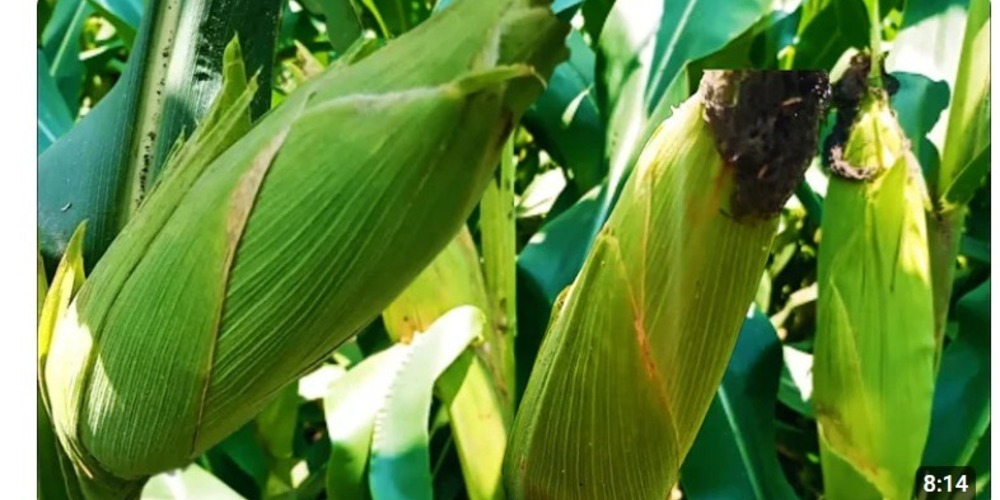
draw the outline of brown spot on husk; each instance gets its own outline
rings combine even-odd
[[[866,53],[859,53],[852,57],[849,67],[838,81],[832,86],[832,102],[836,115],[836,120],[833,128],[823,144],[823,161],[832,173],[843,179],[862,181],[870,179],[879,171],[875,167],[868,168],[853,165],[844,159],[844,150],[852,127],[857,118],[860,104],[865,95],[870,91],[868,79],[872,63],[870,55]],[[887,73],[882,66],[881,75],[884,88],[876,91],[884,91],[890,96],[896,93],[899,87],[899,81]]]
[[[820,119],[825,112],[830,92],[828,74],[823,71],[705,71],[700,90],[705,108],[704,117],[714,133],[717,148],[724,160],[735,169],[735,184],[730,203],[732,216],[737,220],[766,219],[776,216],[802,180],[810,162],[817,150]]]

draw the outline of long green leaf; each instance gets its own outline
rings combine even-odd
[[[240,494],[248,498],[260,497],[266,489],[269,472],[268,457],[256,435],[256,422],[245,425],[225,439],[215,447],[207,451],[199,461],[202,466],[214,475],[222,479]]]
[[[468,349],[435,382],[435,391],[445,405],[461,468],[467,494],[471,500],[498,500],[506,497],[501,482],[502,462],[513,408],[508,406],[512,380],[507,379],[502,370],[501,350],[509,347],[501,333],[507,331],[494,319],[483,332],[483,341]],[[490,298],[485,285],[479,257],[468,230],[464,229],[383,313],[387,331],[392,338],[408,341],[418,332],[427,330],[438,318],[458,306],[471,305],[483,311],[496,310],[493,315],[485,314],[486,318],[505,315],[504,309]],[[513,264],[512,255],[507,257],[507,263]],[[502,265],[494,266],[502,271]]]
[[[144,4],[144,0],[86,0],[99,12],[113,24],[118,34],[122,39],[127,47],[132,47],[135,41],[136,34],[139,28],[143,11]]]
[[[61,93],[67,108],[74,117],[80,106],[81,92],[83,82],[84,66],[80,59],[81,45],[81,36],[84,23],[92,11],[86,0],[61,0],[56,3],[54,11],[41,37],[41,45],[49,67],[48,71]]]
[[[869,43],[870,20],[865,10],[865,2],[858,0],[804,0],[795,42],[791,47],[790,53],[785,56],[787,68],[819,68],[832,69],[844,52],[851,48],[867,47]]]
[[[50,145],[69,130],[73,123],[73,118],[50,73],[48,63],[43,52],[39,49],[37,58],[38,98],[37,123],[38,135],[37,154],[41,154]]]
[[[376,415],[372,440],[372,452],[369,477],[373,499],[398,499],[431,500],[433,496],[427,425],[435,380],[451,365],[473,340],[481,336],[485,323],[485,316],[475,307],[462,306],[449,312],[436,321],[427,332],[416,336],[407,351],[406,357],[394,378],[383,406]]]
[[[958,189],[953,189],[954,184],[964,175],[969,175],[968,167],[974,160],[990,143],[990,74],[989,70],[990,54],[990,6],[988,0],[971,0],[961,50],[942,157],[941,166],[936,184],[938,193],[944,198],[940,202],[947,209],[965,205],[972,197],[979,184],[978,180],[984,178],[989,166],[973,169],[975,179],[961,182]]]
[[[681,483],[684,487],[685,497],[693,499],[752,498],[763,500],[796,499],[795,495],[777,459],[777,451],[775,445],[774,414],[782,356],[781,346],[770,320],[754,307],[743,325],[733,354],[720,387],[681,470]]]
[[[989,375],[990,369],[990,279],[961,298],[957,303],[955,314],[959,324],[958,336],[944,350],[936,382],[931,427],[922,463],[929,465],[946,464],[968,464],[975,450],[986,441],[982,441],[984,433],[991,420],[990,415]]]
[[[930,80],[945,83],[952,93],[954,88],[962,51],[962,38],[956,34],[965,32],[968,0],[912,0],[906,2],[903,13],[903,26],[893,43],[893,48],[886,60],[886,70],[892,72],[903,72],[922,75]],[[949,110],[945,109],[926,137],[939,151],[943,150]],[[936,175],[930,175],[927,179],[933,194],[936,190]]]
[[[475,308],[462,307],[441,317],[426,333],[416,335],[411,344],[398,344],[366,359],[333,383],[324,401],[327,425],[333,449],[327,471],[327,489],[333,498],[353,499],[376,498],[415,498],[422,495],[429,499],[431,486],[427,426],[434,381],[465,349],[468,344],[482,333],[485,317]]]
[[[267,456],[269,474],[265,483],[265,497],[276,497],[289,493],[294,489],[292,473],[292,469],[298,461],[294,453],[294,440],[298,429],[299,406],[301,401],[298,392],[298,384],[294,383],[281,390],[280,395],[261,412],[255,420],[258,439]]]
[[[223,50],[236,33],[240,36],[250,72],[261,71],[262,87],[255,97],[252,111],[256,117],[268,110],[270,71],[280,0],[199,0],[184,2],[177,0],[153,0],[149,5],[134,49],[120,81],[91,112],[39,157],[39,193],[38,218],[43,256],[49,266],[62,254],[72,231],[81,220],[90,221],[83,255],[88,266],[95,265],[109,243],[135,212],[156,179],[167,155],[183,132],[190,134],[197,120],[202,119],[219,91],[222,78]]]
[[[491,376],[483,363],[470,352],[465,352],[439,377],[436,389],[447,408],[465,482],[466,491],[471,500],[502,500],[506,497],[502,482],[502,462],[507,443],[508,429],[501,400],[497,396]]]
[[[397,0],[359,0],[365,4],[373,14],[378,13],[378,17],[384,25],[391,37],[396,37],[410,30],[429,16],[431,12],[427,1]]]
[[[553,158],[560,165],[572,172],[574,185],[583,193],[599,183],[606,174],[606,165],[604,161],[604,125],[599,116],[595,96],[595,54],[577,30],[570,32],[567,42],[570,48],[571,59],[557,67],[546,90],[524,117],[524,126],[530,130],[534,138]]]
[[[906,72],[895,72],[891,75],[899,81],[899,90],[891,99],[892,107],[897,113],[901,127],[910,141],[912,150],[918,159],[925,178],[931,178],[939,170],[941,157],[939,149],[928,137],[949,106],[950,92],[947,82],[933,80],[921,74]]]
[[[347,50],[353,42],[361,36],[363,29],[361,22],[358,4],[355,0],[317,0],[318,5],[322,10],[326,20],[327,36],[335,51],[342,53]]]
[[[191,465],[185,469],[161,474],[153,477],[142,491],[141,500],[190,500],[210,498],[214,500],[244,500],[242,497],[214,476],[197,465]]]
[[[328,431],[332,445],[332,451],[327,470],[327,491],[331,498],[348,500],[370,498],[366,475],[376,414],[382,407],[393,382],[395,375],[406,358],[407,345],[398,344],[389,349],[369,357],[334,382],[324,400],[324,408]]]

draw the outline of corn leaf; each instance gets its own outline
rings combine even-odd
[[[231,487],[246,498],[261,497],[266,488],[269,475],[268,457],[257,435],[256,422],[251,422],[225,438],[221,443],[209,450],[196,462],[214,475],[225,480]]]
[[[428,2],[417,2],[405,0],[359,0],[372,14],[376,19],[380,28],[386,33],[386,38],[392,38],[397,37],[410,30],[430,15],[431,9],[427,7]]]
[[[799,22],[794,43],[789,53],[785,55],[787,68],[832,68],[844,52],[851,48],[860,48],[869,46],[870,19],[866,12],[865,2],[859,1],[827,0],[804,0],[802,4],[802,12]]]
[[[936,381],[931,429],[923,458],[923,464],[968,464],[976,450],[989,443],[987,429],[991,420],[989,412],[990,406],[989,382],[990,362],[990,279],[958,300],[955,312],[959,327],[958,336],[945,347]]]
[[[976,491],[983,498],[991,498],[991,456],[990,458],[991,427],[987,426],[986,430],[980,441],[979,445],[976,449],[971,461],[970,465],[974,467],[977,472]]]
[[[430,458],[428,447],[429,439],[427,425],[435,380],[452,364],[471,342],[480,337],[485,326],[485,315],[475,307],[462,306],[440,317],[428,331],[414,338],[399,369],[395,375],[382,407],[377,413],[374,424],[369,479],[373,498],[428,500],[433,499]]]
[[[921,74],[906,72],[895,72],[891,75],[899,81],[899,90],[891,99],[893,109],[897,112],[900,124],[911,143],[912,150],[919,162],[926,179],[933,179],[939,170],[941,157],[939,149],[928,137],[948,107],[950,98],[950,91],[947,82],[933,80]]]
[[[42,253],[50,269],[63,252],[73,230],[83,220],[88,220],[88,232],[83,255],[88,267],[95,265],[115,236],[133,216],[157,178],[168,154],[184,131],[189,134],[204,116],[221,87],[223,52],[235,31],[245,46],[248,67],[253,71],[261,70],[262,89],[254,97],[252,116],[259,116],[268,109],[270,73],[277,19],[278,0],[233,2],[226,0],[200,0],[192,2],[173,0],[153,0],[148,7],[133,50],[121,79],[93,110],[39,157],[39,193],[38,216]],[[202,23],[208,18],[226,21]]]
[[[370,498],[414,498],[418,495],[430,495],[431,485],[426,423],[429,417],[430,401],[435,380],[483,330],[485,315],[470,307],[463,307],[440,318],[427,332],[415,336],[411,344],[397,344],[366,359],[334,382],[324,401],[327,423],[333,448],[327,471],[327,490],[337,498],[351,499]]]
[[[782,349],[776,333],[766,315],[754,306],[742,326],[736,346],[722,382],[681,470],[681,481],[686,497],[694,500],[719,498],[792,499],[797,498],[777,459],[777,451],[775,445],[774,413],[779,376],[782,364]]]
[[[328,430],[332,446],[332,452],[327,468],[327,490],[332,497],[345,500],[370,498],[367,475],[375,418],[385,401],[396,374],[406,358],[407,344],[397,344],[389,349],[368,357],[333,383],[328,394],[324,399],[324,408]]]
[[[595,55],[578,30],[570,33],[567,42],[570,48],[570,59],[556,68],[546,90],[526,113],[523,124],[532,134],[535,139],[552,157],[555,162],[573,173],[574,187],[581,192],[585,192],[598,185],[607,173],[607,168],[604,158],[604,125],[598,113],[595,91]]]
[[[944,82],[949,89],[955,89],[956,78],[962,51],[963,38],[956,34],[965,32],[969,0],[916,0],[906,2],[903,11],[903,24],[886,59],[886,70],[892,72],[903,72],[922,75],[931,81]],[[943,151],[949,116],[947,107],[926,136],[938,151]],[[932,175],[927,178],[932,192],[936,191],[937,175]]]
[[[501,480],[502,462],[513,408],[504,406],[512,381],[504,378],[502,359],[498,355],[505,346],[503,337],[496,335],[500,328],[495,321],[488,321],[482,333],[483,340],[460,355],[437,380],[433,387],[445,406],[456,446],[467,495],[473,500],[505,499]],[[441,316],[457,306],[470,305],[486,312],[492,305],[499,315],[504,313],[488,297],[477,253],[469,231],[464,227],[459,234],[383,313],[384,322],[391,337],[409,342],[417,332],[425,331]],[[513,264],[512,254],[506,261]]]
[[[37,154],[41,154],[50,145],[69,130],[73,123],[73,118],[49,71],[48,63],[43,52],[39,50],[37,59],[38,95],[37,127],[38,131]]]
[[[115,28],[117,33],[122,39],[127,47],[131,48],[135,42],[136,34],[140,25],[144,4],[143,0],[86,0],[94,8],[106,18]]]
[[[269,474],[265,484],[265,497],[275,497],[292,492],[293,486],[292,469],[298,461],[294,454],[294,444],[295,436],[298,431],[298,423],[300,399],[297,384],[293,383],[280,391],[280,395],[261,412],[255,420],[256,434],[261,446],[266,453]]]
[[[990,155],[991,147],[990,142],[984,145],[980,144],[975,155],[969,159],[968,163],[955,174],[949,187],[942,195],[947,206],[963,206],[968,204],[972,199],[977,191],[985,185],[991,166],[991,159]],[[979,127],[980,131],[985,130]]]
[[[84,22],[93,11],[85,0],[60,0],[56,4],[51,17],[45,27],[40,42],[48,66],[47,71],[61,93],[64,104],[74,119],[80,107],[81,93],[83,82],[84,66],[80,59],[81,46],[80,41]]]
[[[325,16],[327,37],[336,52],[343,53],[361,36],[363,29],[360,17],[361,13],[358,2],[354,0],[317,0],[317,5]]]
[[[200,498],[211,498],[215,500],[244,500],[241,496],[223,483],[217,478],[197,465],[192,465],[181,470],[161,474],[154,477],[146,485],[141,494],[141,500],[192,500]]]
[[[449,418],[459,457],[468,497],[472,500],[501,500],[506,498],[501,476],[503,459],[507,443],[508,426],[501,400],[497,394],[492,376],[481,361],[472,353],[467,351],[459,356],[438,379],[435,389],[448,409]]]
[[[988,161],[973,162],[990,143],[990,103],[989,98],[990,88],[989,57],[990,8],[988,0],[971,0],[969,8],[951,106],[937,186],[938,192],[944,198],[940,201],[946,210],[967,204],[988,170]],[[955,185],[963,176],[969,176],[973,178]]]

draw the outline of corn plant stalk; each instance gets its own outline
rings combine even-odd
[[[931,186],[934,203],[933,208],[927,215],[927,221],[934,295],[936,352],[939,360],[950,305],[956,266],[968,203],[989,169],[990,91],[989,52],[990,12],[989,2],[985,0],[972,0],[970,4],[957,75],[940,168]]]
[[[818,264],[818,310],[813,372],[814,380],[813,404],[817,414],[826,494],[830,499],[883,497],[893,499],[909,498],[929,429],[934,382],[934,325],[927,237],[924,215],[926,197],[919,168],[892,111],[885,92],[877,88],[862,88],[858,101],[839,101],[838,127],[849,127],[844,144],[834,146],[832,174],[825,201]],[[861,70],[858,63],[844,76]]]
[[[249,420],[290,383],[316,365],[381,311],[453,236],[484,190],[511,127],[542,89],[542,82],[565,55],[563,41],[568,27],[554,19],[547,1],[459,2],[359,63],[331,70],[304,85],[209,165],[192,160],[174,166],[95,268],[56,327],[44,373],[58,436],[80,472],[96,484],[94,497],[125,498],[151,474],[182,466]],[[442,51],[442,36],[455,42]],[[242,107],[225,116],[244,114],[247,98]]]
[[[514,159],[513,135],[505,144],[501,157],[500,166],[487,188],[480,205],[480,219],[483,253],[483,268],[492,303],[493,318],[498,341],[495,346],[499,363],[499,377],[506,415],[511,420],[514,412],[516,377],[515,342],[517,331],[516,298],[516,244],[514,190],[516,170]]]
[[[721,380],[739,330],[758,285],[778,222],[776,216],[800,180],[816,148],[818,121],[828,91],[825,74],[818,72],[720,72],[706,72],[699,92],[679,107],[656,131],[646,145],[616,207],[598,237],[579,276],[558,301],[514,426],[504,472],[508,492],[514,498],[666,498],[676,482],[679,469]]]

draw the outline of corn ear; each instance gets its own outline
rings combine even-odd
[[[867,70],[859,57],[837,87],[839,124],[844,143],[832,146],[832,173],[825,201],[818,261],[818,311],[813,370],[814,383],[813,402],[817,417],[827,498],[867,498],[910,499],[913,477],[918,468],[929,429],[934,383],[934,323],[925,213],[926,197],[919,168],[883,90],[866,87]],[[847,90],[851,78],[860,83],[854,90]]]
[[[698,93],[680,106],[654,133],[644,148],[618,202],[586,260],[580,274],[557,305],[515,421],[504,470],[508,493],[514,498],[666,498],[677,481],[677,471],[693,441],[723,375],[741,325],[754,296],[777,226],[777,214],[801,179],[816,147],[819,116],[829,89],[824,72],[707,72]]]
[[[57,433],[79,470],[109,498],[122,497],[152,474],[184,465],[248,421],[291,382],[328,357],[329,353],[379,313],[454,235],[484,190],[512,125],[543,88],[543,81],[566,55],[563,42],[568,27],[555,19],[546,1],[508,0],[496,2],[459,2],[357,63],[333,69],[299,87],[291,96],[209,164],[193,161],[173,170],[106,252],[56,328],[45,372]]]

